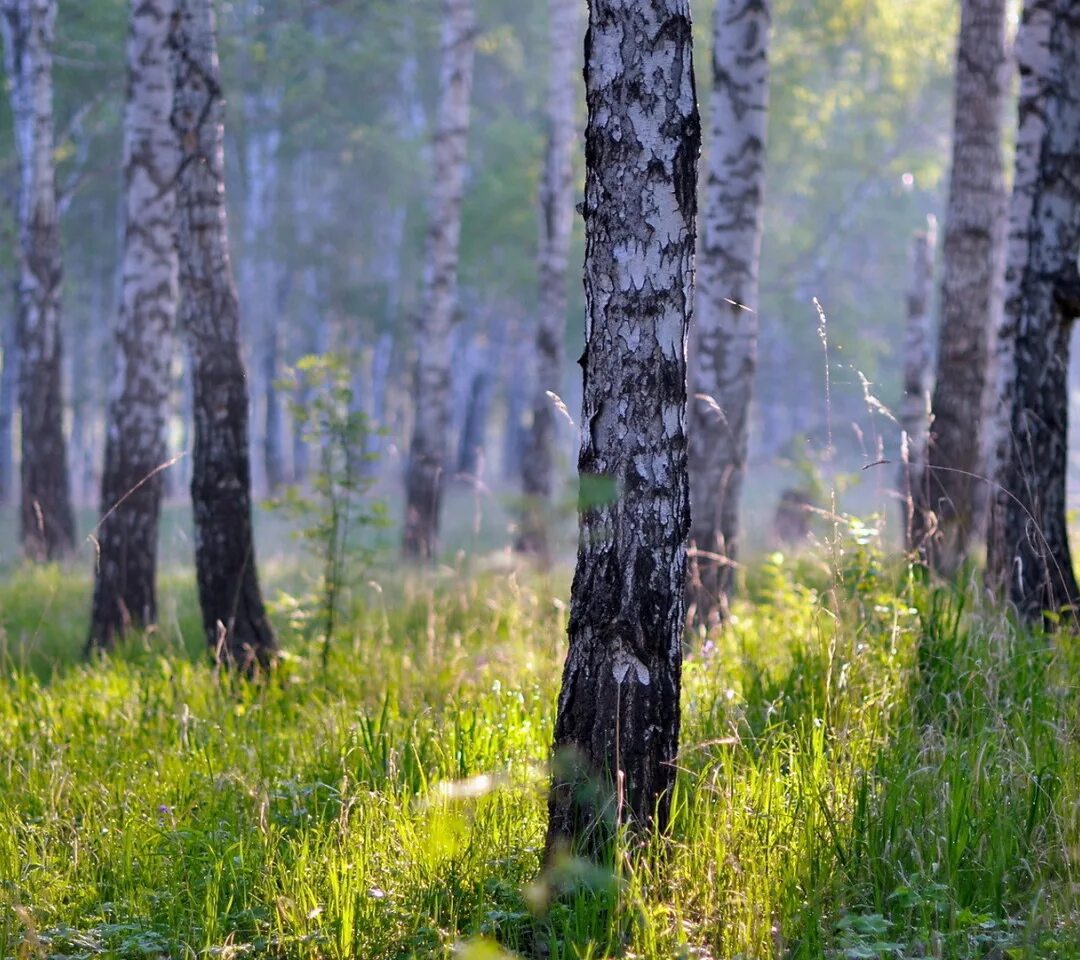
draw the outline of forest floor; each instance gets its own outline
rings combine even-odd
[[[852,522],[832,545],[793,560],[770,555],[749,567],[736,621],[723,635],[689,643],[684,676],[682,750],[670,837],[640,846],[626,841],[612,865],[567,862],[541,875],[547,758],[564,648],[567,572],[548,580],[513,567],[505,556],[420,575],[369,570],[355,582],[324,673],[309,607],[295,574],[273,559],[264,567],[287,656],[272,679],[250,684],[213,670],[201,648],[191,571],[171,567],[164,579],[162,627],[89,665],[80,659],[89,595],[88,571],[22,569],[0,586],[5,638],[0,643],[0,957],[436,957],[663,958],[1080,957],[1080,650],[1071,634],[1053,638],[1015,630],[973,590],[931,589],[875,552],[873,532]]]

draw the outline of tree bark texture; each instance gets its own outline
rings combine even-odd
[[[581,483],[578,561],[572,589],[569,642],[555,729],[553,785],[549,800],[548,857],[568,847],[599,855],[614,823],[667,825],[677,752],[687,537],[690,522],[686,438],[686,340],[693,307],[697,170],[700,134],[692,65],[692,31],[688,0],[592,0],[586,44],[586,87],[589,116],[586,138],[587,173],[584,212],[586,227],[584,392],[579,470]]]
[[[1080,247],[1080,14],[1068,0],[1027,0],[1017,43],[1021,82],[1014,190],[1010,206],[1005,308],[997,345],[1000,400],[994,459],[995,488],[988,537],[987,585],[997,594],[1003,589],[1025,619],[1031,621],[1080,600],[1070,554],[1065,512],[1067,454],[1069,337],[1073,321],[1080,315],[1080,277],[1077,272],[1077,254]]]
[[[988,368],[990,338],[1000,319],[1006,206],[1003,151],[1004,114],[1011,72],[1006,46],[1006,0],[963,0],[956,60],[954,138],[948,203],[944,227],[937,371],[933,397],[926,494],[916,506],[916,536],[923,542],[928,565],[946,576],[952,574],[963,562],[983,516],[985,473],[982,415]]]
[[[549,68],[547,110],[548,134],[540,185],[539,304],[535,343],[535,380],[531,422],[522,459],[522,486],[525,503],[517,549],[548,560],[549,550],[548,523],[555,476],[557,415],[551,395],[562,396],[567,299],[567,276],[574,212],[573,152],[576,141],[574,68],[578,58],[579,0],[549,0]]]
[[[15,486],[14,430],[16,417],[18,373],[18,292],[16,287],[13,303],[15,309],[4,314],[2,333],[3,365],[0,371],[0,504],[10,504],[14,502]]]
[[[910,551],[919,548],[914,541],[914,506],[916,502],[925,503],[926,455],[930,421],[932,378],[932,303],[934,276],[934,254],[936,243],[936,227],[931,217],[929,229],[915,234],[911,243],[903,361],[903,392],[900,411],[900,423],[904,448],[899,479],[902,500],[906,549]]]
[[[450,355],[450,333],[456,306],[461,211],[464,189],[475,39],[473,0],[442,0],[442,36],[439,103],[434,144],[431,219],[428,239],[423,304],[417,327],[416,412],[406,472],[406,510],[403,549],[407,557],[425,560],[435,557],[446,463],[446,438],[449,425]]]
[[[124,124],[124,218],[119,317],[114,330],[115,370],[108,404],[97,562],[89,645],[107,647],[130,626],[144,626],[156,622],[156,571],[159,523],[164,480],[161,471],[167,459],[166,428],[178,287],[175,184],[180,148],[170,122],[173,104],[173,75],[168,44],[175,0],[132,0],[127,52],[128,94]]]
[[[696,327],[690,357],[690,467],[693,520],[691,539],[694,549],[688,598],[694,622],[711,626],[725,618],[737,552],[739,502],[746,466],[750,401],[757,360],[758,314],[758,274],[763,224],[771,14],[771,0],[718,0],[715,8],[708,162]]]
[[[59,558],[74,547],[74,526],[64,434],[61,364],[60,295],[62,272],[60,235],[55,179],[52,56],[57,0],[1,0],[0,12],[20,174],[19,209],[19,399],[22,438],[20,527],[23,550],[34,561]]]
[[[246,669],[271,662],[277,643],[265,612],[258,581],[252,526],[247,391],[239,335],[239,309],[228,249],[224,183],[223,109],[212,0],[178,0],[171,38],[175,88],[173,125],[180,139],[181,153],[177,190],[181,301],[179,320],[188,341],[192,368],[194,435],[192,497],[195,524],[196,568],[204,626],[208,641],[218,657]]]

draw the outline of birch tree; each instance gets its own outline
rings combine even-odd
[[[662,830],[668,817],[678,743],[681,660],[689,505],[686,444],[686,340],[693,305],[697,168],[700,134],[693,75],[691,21],[688,0],[592,0],[586,44],[587,168],[584,209],[586,227],[584,392],[579,470],[582,487],[578,557],[572,592],[568,650],[554,736],[555,768],[549,803],[548,857],[569,846],[597,852],[609,835],[610,817],[642,827],[655,821]]]
[[[1073,322],[1080,316],[1080,276],[1076,270],[1080,245],[1080,20],[1069,0],[1029,0],[1025,3],[1017,48],[1021,80],[1014,186],[1010,207],[1004,318],[998,336],[999,402],[994,461],[995,486],[988,540],[987,585],[997,594],[1004,588],[1025,619],[1032,620],[1080,600],[1068,539],[1065,508],[1067,454],[1069,337]]]
[[[689,595],[695,621],[712,625],[725,617],[736,558],[739,527],[738,509],[747,456],[749,407],[757,356],[758,316],[758,272],[762,234],[771,21],[771,0],[716,0],[714,23],[710,132],[696,329],[690,363],[691,415],[689,457],[693,511],[691,539],[695,549]]]
[[[57,558],[70,551],[74,543],[74,519],[71,504],[63,423],[60,310],[62,268],[54,152],[52,49],[57,8],[56,0],[0,0],[0,22],[4,37],[4,49],[20,175],[18,214],[19,227],[18,390],[21,423],[20,514],[21,539],[25,555],[36,561]]]
[[[1011,69],[1006,49],[1006,0],[963,0],[956,59],[954,134],[948,206],[944,226],[937,371],[932,403],[933,417],[928,455],[928,479],[915,513],[916,536],[923,541],[929,566],[948,576],[964,561],[979,522],[985,470],[982,413],[987,377],[990,337],[1000,318],[1006,204],[1003,151],[1004,112]]]
[[[159,523],[167,449],[165,432],[178,286],[175,183],[180,148],[170,122],[173,104],[173,73],[167,44],[176,0],[132,0],[127,55],[128,95],[124,120],[124,218],[119,317],[113,332],[116,363],[108,405],[97,562],[90,631],[90,646],[108,646],[131,625],[141,626],[156,622],[156,568]]]
[[[518,546],[521,551],[547,557],[549,550],[547,523],[554,482],[557,420],[551,393],[561,397],[567,305],[567,270],[573,227],[573,151],[576,139],[574,66],[577,62],[580,0],[549,0],[549,67],[547,109],[548,134],[540,185],[539,310],[535,342],[536,385],[532,402],[532,418],[521,463],[525,506]]]
[[[225,205],[223,131],[224,102],[221,89],[212,0],[178,0],[170,38],[175,89],[172,123],[182,145],[177,186],[179,270],[181,298],[179,321],[187,339],[191,358],[194,432],[191,492],[195,524],[196,568],[203,622],[209,644],[219,658],[248,669],[271,662],[277,645],[264,608],[258,581],[252,526],[247,397],[244,366],[240,350],[238,300],[230,262]]]
[[[434,142],[431,217],[427,247],[423,304],[417,326],[416,411],[406,471],[406,512],[403,546],[405,556],[430,560],[436,552],[447,455],[446,442],[449,422],[450,336],[456,305],[461,214],[466,166],[475,38],[473,0],[442,0],[442,29],[439,101]]]
[[[930,216],[928,229],[914,234],[910,250],[910,283],[906,306],[906,320],[903,361],[903,392],[900,410],[900,424],[903,434],[904,453],[901,466],[900,485],[903,494],[905,542],[908,550],[916,549],[919,544],[913,543],[915,501],[925,502],[926,451],[930,420],[932,360],[932,317],[931,306],[934,277],[934,253],[936,245],[936,222]]]

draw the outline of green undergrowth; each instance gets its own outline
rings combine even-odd
[[[1021,632],[965,594],[928,586],[874,554],[865,528],[851,529],[839,548],[796,562],[774,555],[748,571],[745,598],[729,630],[689,643],[684,677],[682,751],[670,836],[642,844],[626,838],[611,866],[569,861],[542,875],[539,862],[545,819],[544,771],[564,650],[566,584],[506,568],[372,576],[348,594],[350,609],[323,672],[301,601],[281,595],[274,609],[288,654],[274,677],[250,684],[216,672],[201,652],[193,591],[182,571],[165,578],[162,626],[104,661],[79,661],[89,589],[84,576],[52,570],[20,572],[0,592],[0,940],[0,957],[406,957],[871,958],[875,957],[1046,958],[1079,956],[1080,753],[1075,640]]]

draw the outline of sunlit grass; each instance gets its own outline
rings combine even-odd
[[[302,579],[284,566],[268,575],[288,656],[272,680],[250,685],[217,673],[203,655],[190,574],[171,568],[163,588],[163,625],[107,661],[79,662],[89,585],[86,573],[23,570],[0,588],[5,637],[0,695],[0,956],[496,957],[503,952],[552,957],[1080,957],[1074,869],[1080,849],[1077,658],[1071,642],[1015,632],[997,613],[925,587],[879,560],[857,532],[830,560],[770,558],[748,572],[746,597],[731,630],[691,646],[685,670],[683,748],[671,836],[642,847],[628,840],[612,868],[570,862],[543,877],[539,861],[545,818],[544,774],[564,647],[566,571],[549,581],[505,567],[470,573],[468,563],[427,576],[369,571],[351,587],[351,611],[323,675],[297,595]]]

